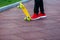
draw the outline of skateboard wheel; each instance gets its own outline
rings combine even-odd
[[[20,8],[23,8],[22,4],[21,6],[20,4]]]
[[[19,6],[16,7],[18,8],[23,8],[23,6],[21,5]]]
[[[16,7],[19,8],[19,6]]]
[[[30,21],[32,20],[28,17],[25,17],[24,20],[26,21]]]
[[[17,8],[20,8],[18,5]]]

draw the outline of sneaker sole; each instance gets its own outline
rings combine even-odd
[[[48,16],[43,16],[39,17],[31,20],[37,20],[41,18],[46,18]]]
[[[46,18],[48,16],[46,16],[37,17],[40,19],[41,18]]]

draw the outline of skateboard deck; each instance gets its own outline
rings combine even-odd
[[[31,19],[30,15],[28,11],[22,2],[21,1],[18,7],[21,8],[26,17],[25,16],[24,20],[30,21]]]

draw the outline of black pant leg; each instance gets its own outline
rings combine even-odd
[[[35,0],[34,7],[34,13],[38,14],[39,10],[39,1],[37,0]]]
[[[41,11],[44,15],[44,9],[43,0],[40,0],[39,5],[40,3],[40,13]]]

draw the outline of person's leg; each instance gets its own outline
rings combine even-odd
[[[38,2],[40,1],[36,0],[35,0],[34,5],[34,13],[38,14],[39,12],[39,3]]]
[[[39,0],[40,10],[40,12],[44,14],[44,7],[43,0]]]
[[[43,0],[39,0],[39,1],[40,13],[38,15],[40,16],[37,18],[45,18],[46,16],[45,12],[44,14],[44,9]]]
[[[31,16],[32,20],[40,19],[38,18],[39,8],[39,1],[38,0],[34,0],[34,14]]]

